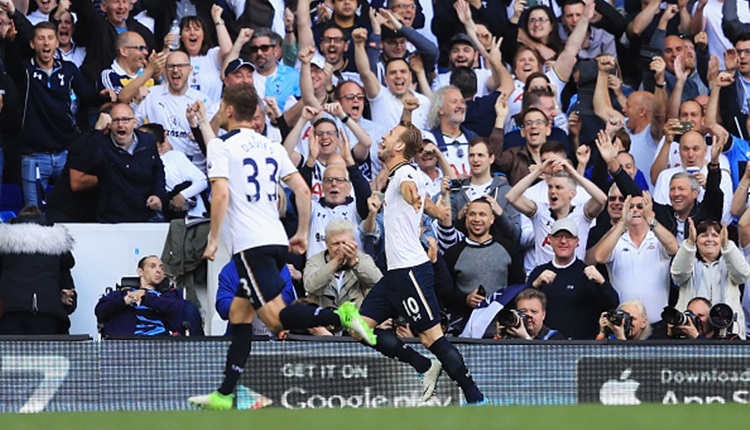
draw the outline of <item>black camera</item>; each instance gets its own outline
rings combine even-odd
[[[623,327],[624,333],[626,337],[631,332],[632,328],[632,316],[628,312],[621,310],[611,310],[606,313],[606,319],[614,325]],[[604,331],[608,334],[612,334],[608,326]]]
[[[701,321],[692,311],[688,310],[681,312],[675,308],[666,306],[661,314],[661,318],[668,324],[674,326],[685,326],[691,323],[699,333],[703,332]],[[682,339],[686,337],[680,330],[674,331],[670,337],[675,338]]]
[[[528,321],[528,317],[523,312],[513,309],[504,308],[498,312],[497,317],[497,323],[502,326],[506,327],[519,328],[524,323],[524,327]]]
[[[462,180],[460,179],[451,179],[449,182],[449,186],[451,190],[458,190],[462,188]]]
[[[735,313],[729,305],[720,302],[712,307],[709,312],[709,320],[711,324],[716,330],[715,339],[726,339],[731,338],[731,329],[736,317]]]

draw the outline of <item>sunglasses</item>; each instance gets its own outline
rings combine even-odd
[[[638,203],[636,204],[632,204],[628,207],[631,209],[635,208],[639,209],[643,209],[643,207],[644,207],[642,203]]]
[[[254,54],[258,52],[259,50],[264,53],[267,53],[268,51],[276,46],[275,44],[269,44],[271,45],[267,45],[251,46],[249,50],[251,52],[250,53]]]
[[[626,200],[626,197],[622,196],[609,196],[608,198],[609,202],[613,202],[618,201],[622,203],[623,202]]]

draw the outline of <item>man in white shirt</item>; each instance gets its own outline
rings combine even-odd
[[[621,303],[636,300],[643,302],[649,315],[660,315],[664,307],[668,304],[669,290],[671,283],[669,270],[671,258],[677,251],[679,246],[676,237],[656,220],[652,207],[652,200],[647,192],[642,196],[629,196],[624,204],[622,217],[599,242],[592,251],[596,264],[606,264],[612,285],[618,293]],[[654,317],[653,322],[658,322],[659,317]]]
[[[355,44],[355,61],[364,85],[366,94],[371,104],[372,116],[385,127],[390,129],[399,123],[403,109],[403,100],[406,95],[412,95],[418,99],[419,107],[412,112],[412,123],[421,129],[426,129],[427,123],[427,115],[430,105],[430,100],[423,95],[411,90],[411,74],[410,67],[407,61],[403,59],[392,59],[386,65],[386,87],[382,86],[377,77],[371,70],[365,47],[367,39],[367,29],[359,28],[352,31],[352,38]]]
[[[187,107],[198,101],[207,102],[207,96],[200,92],[189,87],[188,78],[192,72],[192,68],[188,55],[181,51],[174,51],[167,56],[165,71],[165,78],[167,83],[152,88],[151,92],[139,105],[136,110],[136,116],[139,125],[148,122],[156,122],[163,125],[174,148],[184,153],[201,171],[206,171],[206,157],[196,142],[190,138],[191,129],[186,114]],[[209,118],[214,116],[215,112],[211,111],[207,112]]]
[[[536,266],[548,263],[555,256],[549,241],[549,237],[553,223],[557,220],[567,217],[572,219],[577,225],[581,243],[586,242],[591,224],[605,207],[608,198],[598,187],[575,170],[567,159],[553,157],[548,159],[538,168],[522,179],[507,193],[506,198],[511,205],[524,215],[531,219],[534,229],[534,249]],[[546,173],[551,176],[547,179],[548,191],[548,201],[544,203],[537,203],[525,197],[524,193],[541,175]],[[571,203],[576,194],[576,187],[579,183],[592,197],[582,206],[573,206]],[[576,249],[576,257],[582,260],[585,258],[585,245]]]

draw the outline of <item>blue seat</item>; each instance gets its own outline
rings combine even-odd
[[[4,223],[8,223],[9,222],[17,216],[16,212],[12,211],[0,211],[0,222]]]
[[[12,211],[16,213],[20,212],[24,205],[20,187],[14,184],[3,184],[0,193],[0,211]]]

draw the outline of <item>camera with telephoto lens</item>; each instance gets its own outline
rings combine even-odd
[[[606,319],[612,324],[618,326],[622,326],[626,337],[628,336],[632,329],[632,316],[628,312],[621,310],[611,310],[606,312]],[[605,330],[607,335],[612,334],[612,333],[608,326]]]
[[[510,309],[504,308],[498,312],[497,317],[497,323],[502,326],[508,328],[519,328],[524,323],[524,327],[528,321],[528,317],[522,312],[515,309]]]
[[[661,314],[661,318],[668,324],[674,326],[687,326],[690,322],[695,327],[698,333],[703,333],[702,324],[700,320],[692,311],[688,310],[681,312],[675,308],[666,306]],[[685,334],[680,330],[672,331],[671,338],[682,339],[686,338]]]
[[[730,306],[720,302],[712,307],[709,312],[709,320],[711,324],[716,330],[716,334],[714,335],[714,339],[728,339],[733,337],[731,331],[733,324],[736,319],[736,315]]]

